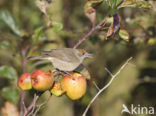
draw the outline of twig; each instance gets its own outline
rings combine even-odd
[[[33,101],[31,103],[27,109],[27,110],[24,114],[23,116],[28,116],[28,115],[33,108],[33,106],[34,108],[37,101],[38,100],[40,95],[36,95],[35,93]]]
[[[73,48],[75,49],[84,41],[90,36],[97,30],[101,28],[102,26],[102,24],[104,24],[107,18],[107,15],[100,23],[95,26],[93,26],[91,30],[82,38],[77,42]]]
[[[154,77],[144,76],[146,77],[142,77],[144,78],[138,80],[139,85],[140,84],[145,83],[156,83],[156,78]]]
[[[117,9],[121,8],[121,5],[127,0],[123,0],[117,7]]]
[[[113,76],[113,75],[106,67],[105,70],[109,73],[112,78]]]
[[[100,89],[96,83],[95,82],[94,80],[93,83],[97,89],[97,90],[101,90]]]
[[[26,110],[26,107],[24,102],[25,96],[25,92],[22,90],[21,89],[20,96],[21,96],[20,101],[20,116],[24,116],[23,115]]]
[[[43,102],[43,103],[36,106],[37,108],[34,113],[33,116],[36,116],[37,112],[39,111],[41,107],[48,103],[49,100],[52,95],[50,95],[47,100]]]
[[[30,111],[32,111],[28,113],[27,116],[31,116],[33,113],[35,109],[37,100],[32,101],[34,102],[32,107]],[[34,99],[36,99],[36,94],[34,94]]]
[[[21,96],[20,101],[20,116],[23,116],[24,112],[26,111],[26,107],[24,102],[25,96],[25,92],[22,90],[21,89],[20,96]],[[22,61],[22,65],[23,73],[27,72],[26,71],[27,62],[26,57],[26,53],[28,48],[24,49],[21,49],[20,53],[21,52]]]
[[[117,73],[113,75],[107,68],[105,68],[108,73],[109,73],[112,78],[111,79],[103,88],[98,91],[98,92],[92,99],[85,110],[82,116],[86,116],[86,114],[89,109],[91,105],[99,95],[100,94],[107,88],[109,87],[112,82],[115,78],[115,77],[119,75],[119,74],[129,62],[132,58],[131,56],[121,67],[118,71],[119,72],[115,72]]]

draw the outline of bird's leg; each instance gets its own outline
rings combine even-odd
[[[73,75],[66,71],[64,71],[57,69],[59,72],[63,72],[64,74],[69,75],[74,79],[75,77]]]
[[[54,76],[56,76],[60,74],[62,74],[62,72],[58,70],[54,71],[53,72]]]

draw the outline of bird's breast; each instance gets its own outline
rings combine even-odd
[[[68,62],[57,59],[54,58],[52,61],[53,66],[58,69],[64,71],[72,71],[77,68],[80,64],[78,61],[78,63],[76,62]]]

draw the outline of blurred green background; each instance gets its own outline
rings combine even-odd
[[[126,7],[118,10],[121,28],[125,29],[130,34],[130,41],[128,42],[120,38],[118,32],[111,38],[105,40],[106,31],[98,31],[79,46],[79,48],[83,48],[94,55],[94,58],[85,60],[84,64],[87,68],[91,76],[91,80],[88,80],[88,86],[86,94],[80,100],[74,101],[65,96],[59,97],[52,96],[48,104],[39,111],[38,116],[81,116],[92,97],[98,92],[93,82],[94,80],[101,89],[111,79],[110,75],[105,70],[106,66],[113,74],[118,71],[120,67],[129,57],[133,57],[131,64],[127,65],[123,71],[118,75],[109,88],[98,97],[92,105],[87,114],[87,116],[126,116],[126,114],[121,114],[122,104],[126,104],[128,107],[132,104],[156,108],[156,19],[156,1],[150,1],[153,7],[152,11],[143,9]],[[53,22],[54,22],[58,25],[54,28],[47,28],[48,21],[45,15],[38,9],[33,0],[0,0],[0,107],[2,116],[9,116],[2,113],[2,109],[4,109],[4,104],[8,101],[14,104],[19,110],[19,101],[20,91],[17,87],[16,83],[23,70],[22,68],[23,58],[22,54],[26,51],[26,57],[34,55],[38,55],[44,50],[49,50],[54,48],[73,47],[79,39],[83,37],[91,28],[91,23],[84,14],[83,9],[85,2],[84,0],[54,0],[48,9],[48,13]],[[28,62],[26,72],[32,72],[36,69],[42,69],[46,71],[53,68],[49,62],[37,61],[32,62]],[[107,5],[103,2],[97,11],[97,23],[105,17],[109,9]],[[26,105],[30,104],[34,92],[30,91],[26,93]],[[40,99],[39,102],[44,101],[50,93],[46,92]],[[136,116],[150,116],[147,114],[138,115]],[[17,116],[16,113],[13,115]]]

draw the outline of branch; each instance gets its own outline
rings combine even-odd
[[[20,95],[21,99],[20,97],[20,116],[24,116],[23,115],[26,110],[26,107],[24,102],[25,98],[25,92],[22,90],[21,89]],[[24,48],[26,49],[22,49],[20,50],[22,59],[22,65],[23,73],[27,72],[26,71],[27,62],[26,57],[26,53],[28,48]]]
[[[91,105],[95,100],[105,89],[109,87],[112,82],[115,78],[115,77],[119,75],[120,73],[129,62],[132,58],[131,56],[128,60],[127,58],[127,60],[121,67],[118,71],[119,72],[115,72],[117,73],[113,75],[106,67],[105,69],[110,75],[112,77],[110,81],[101,89],[98,91],[98,92],[92,99],[85,110],[82,116],[86,116],[86,114],[89,109]]]
[[[94,80],[93,83],[98,91],[99,89],[100,91],[100,89],[96,83],[95,82]]]
[[[40,96],[41,95],[38,95],[34,94],[34,96],[33,100],[27,109],[23,116],[28,116],[29,114],[30,112],[31,114],[31,109],[32,111],[35,107],[36,103]]]
[[[36,115],[41,108],[43,106],[48,103],[48,101],[51,99],[49,98],[53,95],[50,95],[47,100],[43,102],[43,103],[36,106],[36,109],[33,115],[33,116],[37,116]]]
[[[107,16],[100,22],[100,23],[95,26],[93,26],[91,30],[82,38],[77,42],[73,48],[76,49],[82,42],[83,44],[83,40],[84,41],[96,31],[96,30],[101,29],[102,25],[106,22]]]

